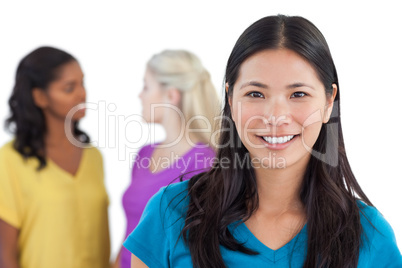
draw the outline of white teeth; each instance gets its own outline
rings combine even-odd
[[[270,137],[264,136],[263,139],[269,143],[272,144],[282,144],[287,142],[294,138],[294,135],[288,135],[290,136],[276,137]]]

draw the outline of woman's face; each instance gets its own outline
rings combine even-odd
[[[146,122],[151,123],[161,123],[163,118],[163,113],[161,112],[165,109],[157,108],[156,105],[165,103],[164,94],[161,84],[156,80],[153,73],[147,68],[144,77],[144,87],[142,91],[139,96],[142,103],[142,114]],[[150,106],[154,103],[154,107]]]
[[[73,122],[74,121],[78,120],[85,116],[85,110],[84,106],[78,108],[77,105],[86,103],[86,92],[83,80],[84,75],[78,62],[72,61],[61,66],[57,79],[49,83],[46,91],[45,92],[44,101],[41,105],[43,112],[48,116],[62,120],[65,120],[70,111],[75,110],[71,114]]]
[[[269,168],[285,168],[297,164],[306,166],[310,158],[309,148],[312,148],[318,137],[323,123],[327,122],[332,109],[332,102],[337,90],[334,90],[334,96],[327,98],[322,84],[312,66],[303,58],[291,50],[285,49],[276,49],[274,50],[267,50],[254,54],[243,62],[240,68],[238,78],[234,85],[233,94],[229,101],[233,119],[236,125],[238,133],[243,143],[248,150],[253,163],[257,166],[261,166]]]

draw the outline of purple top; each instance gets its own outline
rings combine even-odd
[[[183,180],[189,179],[193,176],[204,171],[208,170],[213,163],[213,158],[215,157],[215,153],[213,149],[203,144],[199,143],[194,147],[182,156],[174,158],[174,161],[169,167],[167,158],[153,161],[153,166],[165,168],[155,174],[150,171],[152,156],[155,145],[149,145],[145,146],[139,151],[132,168],[132,176],[131,184],[124,193],[122,201],[126,216],[127,221],[126,238],[134,229],[137,225],[144,209],[149,199],[162,187],[174,182],[179,182],[179,176],[188,172],[189,174],[184,175]],[[120,261],[121,268],[130,268],[131,254],[125,247],[122,247],[121,262]]]

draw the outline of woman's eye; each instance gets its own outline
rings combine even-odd
[[[70,93],[74,90],[74,87],[67,87],[66,89],[65,87],[65,92]]]
[[[306,96],[307,96],[307,94],[303,92],[295,92],[290,96],[293,98],[300,98]]]
[[[249,96],[253,98],[262,98],[264,97],[263,94],[262,94],[259,92],[251,92],[247,94]]]

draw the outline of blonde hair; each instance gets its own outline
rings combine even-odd
[[[219,114],[220,110],[220,101],[216,90],[212,83],[209,72],[203,66],[197,56],[190,52],[183,50],[164,50],[151,58],[148,62],[147,66],[153,74],[155,79],[163,86],[167,88],[172,87],[178,89],[181,93],[181,103],[180,108],[184,116],[186,124],[191,120],[190,129],[206,129],[205,122],[194,119],[194,116],[204,116],[210,124],[211,128],[211,133],[207,132],[193,132],[192,135],[198,140],[206,144],[213,146],[214,142],[211,141],[211,136],[215,129],[215,124],[214,120],[215,116]]]

